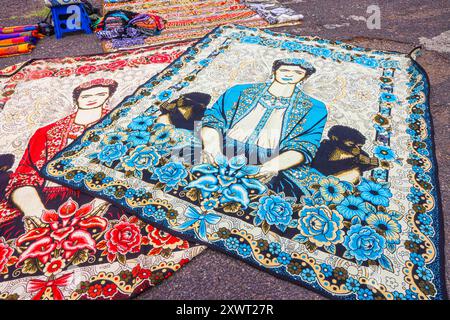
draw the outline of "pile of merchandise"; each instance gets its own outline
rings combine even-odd
[[[135,45],[144,44],[145,37],[152,36],[160,34],[165,22],[162,18],[154,14],[140,13],[135,13],[130,11],[118,10],[109,12],[95,24],[95,30],[97,37],[101,40],[110,40],[117,42],[125,43],[131,45]]]
[[[38,40],[44,37],[43,35],[39,33],[37,25],[25,25],[23,26],[3,27],[2,29],[0,26],[0,57],[6,57],[16,55],[30,53],[34,49],[36,44]]]

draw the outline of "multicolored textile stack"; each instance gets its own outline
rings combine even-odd
[[[159,35],[146,37],[143,39],[135,40],[139,43],[124,42],[108,40],[103,41],[103,48],[105,52],[110,52],[132,47],[158,45],[192,40],[201,38],[213,28],[222,24],[228,24],[233,23],[247,26],[264,28],[276,26],[297,24],[301,23],[300,19],[285,21],[273,19],[266,20],[265,17],[269,17],[268,13],[262,16],[256,12],[250,7],[238,0],[209,0],[205,1],[195,0],[136,0],[132,1],[104,1],[103,14],[115,10],[125,10],[135,12],[140,12],[153,14],[161,16],[166,22],[164,31]]]
[[[257,12],[257,13],[263,17],[271,24],[280,24],[299,21],[303,19],[303,15],[296,12],[294,10],[283,5],[277,0],[241,0],[241,2]]]
[[[0,28],[0,57],[5,57],[22,54],[30,53],[35,47],[36,42],[44,36],[38,32],[38,25],[27,25],[25,26],[17,26]]]
[[[333,298],[367,300],[446,299],[443,247],[443,225],[428,99],[429,85],[425,71],[407,54],[367,49],[320,38],[277,33],[239,26],[221,26],[212,31],[166,68],[141,86],[100,121],[81,132],[73,142],[40,168],[42,176],[55,183],[84,192],[124,209],[146,222],[186,240],[202,243],[294,283],[299,284]],[[16,244],[23,244],[22,239],[34,239],[23,235]]]
[[[96,25],[95,33],[100,40],[111,40],[115,46],[126,47],[138,45],[143,45],[145,37],[159,35],[164,28],[164,22],[162,18],[154,14],[138,13],[128,11],[118,10],[108,12]]]

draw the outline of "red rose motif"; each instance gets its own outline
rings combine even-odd
[[[183,260],[182,258],[179,262],[180,266],[184,266],[186,264],[191,260],[185,258]]]
[[[12,81],[20,81],[24,79],[25,79],[25,74],[23,72],[19,72],[17,73],[13,76],[11,78]]]
[[[110,70],[110,71],[114,71],[116,70],[124,67],[127,66],[127,61],[125,60],[119,60],[112,62],[106,65],[106,68]]]
[[[35,80],[43,78],[52,76],[53,74],[54,73],[50,70],[35,70],[30,72],[28,78],[31,80]]]
[[[189,248],[189,243],[186,241],[167,233],[160,230],[150,225],[146,225],[146,230],[148,233],[149,243],[154,247],[149,253],[149,255],[156,255],[160,254],[162,250],[167,249],[173,250],[177,248],[180,249],[185,249]]]
[[[69,68],[64,69],[60,70],[55,74],[55,76],[62,77],[66,77],[71,75],[74,74],[74,70]]]
[[[135,253],[139,251],[142,237],[139,227],[135,224],[127,221],[121,221],[105,234],[105,238],[107,241],[106,245],[109,253],[116,254],[116,253],[125,254],[130,252]],[[109,254],[108,257],[109,260]]]
[[[171,58],[169,54],[161,53],[159,54],[155,54],[149,57],[149,60],[153,63],[167,63],[171,61]]]
[[[79,75],[87,75],[96,71],[98,69],[94,66],[90,65],[84,65],[79,67],[78,67],[75,72]]]
[[[137,65],[146,64],[147,62],[146,58],[143,56],[136,58],[131,60],[131,63],[135,65]]]
[[[2,273],[3,272],[5,268],[7,263],[8,263],[9,259],[13,253],[13,249],[11,248],[5,243],[3,238],[0,238],[0,273]]]
[[[140,264],[138,264],[132,269],[131,273],[132,271],[132,276],[135,277],[137,277],[139,274],[142,268],[141,268]]]

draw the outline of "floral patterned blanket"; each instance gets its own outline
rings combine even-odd
[[[446,295],[443,277],[442,230],[428,100],[428,81],[422,68],[406,54],[373,50],[313,37],[302,37],[237,26],[223,26],[215,29],[121,103],[101,121],[91,127],[43,167],[43,175],[52,181],[78,189],[132,212],[141,219],[185,239],[201,242],[285,279],[305,286],[332,298],[347,299],[443,299]]]
[[[52,157],[108,112],[111,107],[133,93],[139,85],[181,55],[183,47],[164,47],[160,49],[141,49],[113,54],[38,60],[32,60],[24,64],[11,66],[0,73],[0,191],[0,299],[122,299],[132,297],[162,282],[205,248],[164,232],[111,204],[78,191],[51,182],[41,176],[40,169]]]

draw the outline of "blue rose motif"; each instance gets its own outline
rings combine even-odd
[[[140,146],[135,149],[127,156],[123,158],[121,163],[125,170],[132,171],[138,170],[139,171],[146,169],[150,169],[157,165],[159,161],[160,157],[155,148],[153,147]]]
[[[167,125],[159,123],[154,126],[150,142],[152,144],[159,148],[164,146],[165,147],[167,143],[169,143],[172,138],[174,135],[174,127],[170,125]]]
[[[279,196],[272,195],[270,196],[265,196],[261,197],[256,214],[257,215],[255,223],[259,225],[262,221],[266,221],[270,225],[274,225],[282,231],[285,231],[287,227],[292,219],[293,210],[291,204],[281,197]]]
[[[113,161],[120,159],[123,155],[125,155],[127,151],[127,147],[120,143],[116,143],[118,144],[115,144],[104,146],[100,153],[98,155],[98,159],[102,162],[106,163],[107,165],[111,165]]]
[[[117,131],[106,134],[106,135],[102,142],[102,144],[115,144],[123,141],[126,140],[127,137],[125,133]]]
[[[298,228],[302,236],[306,237],[310,241],[320,247],[343,242],[344,233],[343,229],[343,217],[335,211],[330,210],[327,206],[321,206],[319,207],[304,207],[300,213]]]
[[[363,179],[363,181],[358,185],[358,189],[361,193],[361,198],[375,205],[380,205],[385,207],[389,207],[389,198],[392,197],[392,194],[388,187],[386,187],[381,184],[371,181],[372,180]]]
[[[150,138],[150,133],[147,131],[133,131],[135,132],[131,132],[128,136],[127,141],[131,143],[132,146],[136,146],[143,145],[147,144]]]
[[[382,234],[387,241],[387,243],[396,244],[400,243],[400,234],[402,230],[400,223],[390,215],[380,212],[375,214],[371,214],[366,221],[369,226],[376,230],[381,234]]]
[[[390,93],[383,92],[380,96],[381,101],[384,102],[393,102],[397,101],[397,100],[396,96]]]
[[[319,180],[320,190],[319,188],[320,193],[325,201],[333,202],[337,203],[341,202],[344,198],[345,187],[343,183],[340,182],[340,180],[333,176],[329,176],[323,178]]]
[[[252,44],[256,44],[260,42],[261,40],[262,39],[258,36],[246,36],[241,39],[241,42],[246,43]]]
[[[203,67],[207,66],[212,60],[211,58],[205,58],[207,59],[203,59],[198,62],[199,65]]]
[[[374,68],[378,66],[378,62],[376,59],[363,56],[363,57],[356,58],[355,61],[356,63],[372,68]]]
[[[383,60],[381,63],[381,66],[386,69],[394,69],[399,68],[399,65],[398,61],[387,60]]]
[[[134,118],[130,124],[128,126],[129,129],[133,130],[142,131],[146,131],[148,127],[152,125],[154,122],[155,117],[151,116],[139,116],[135,118]]]
[[[161,182],[165,184],[171,188],[176,188],[179,183],[182,179],[187,177],[188,173],[183,164],[176,162],[171,162],[161,167],[156,168],[154,172],[154,176]]]
[[[280,46],[281,42],[282,41],[266,38],[265,37],[262,41],[262,45],[263,44],[268,47],[273,47],[275,48]]]
[[[297,42],[293,41],[286,41],[288,42],[284,42],[281,46],[281,48],[286,49],[290,51],[299,51],[303,49],[304,47],[305,46]]]
[[[170,90],[165,90],[163,91],[158,95],[158,99],[163,102],[169,100],[172,96],[173,92]]]
[[[330,49],[324,48],[315,47],[311,49],[311,53],[317,56],[328,57],[330,57],[332,53]]]
[[[349,230],[347,236],[344,241],[344,247],[348,250],[348,254],[356,259],[358,263],[361,263],[368,260],[375,260],[381,257],[384,249],[386,245],[386,240],[381,236],[377,232],[371,228],[367,226],[363,226],[358,224],[359,225],[353,225]]]
[[[373,151],[375,156],[379,159],[388,161],[392,161],[396,159],[396,156],[393,150],[390,148],[386,146],[376,146]]]

